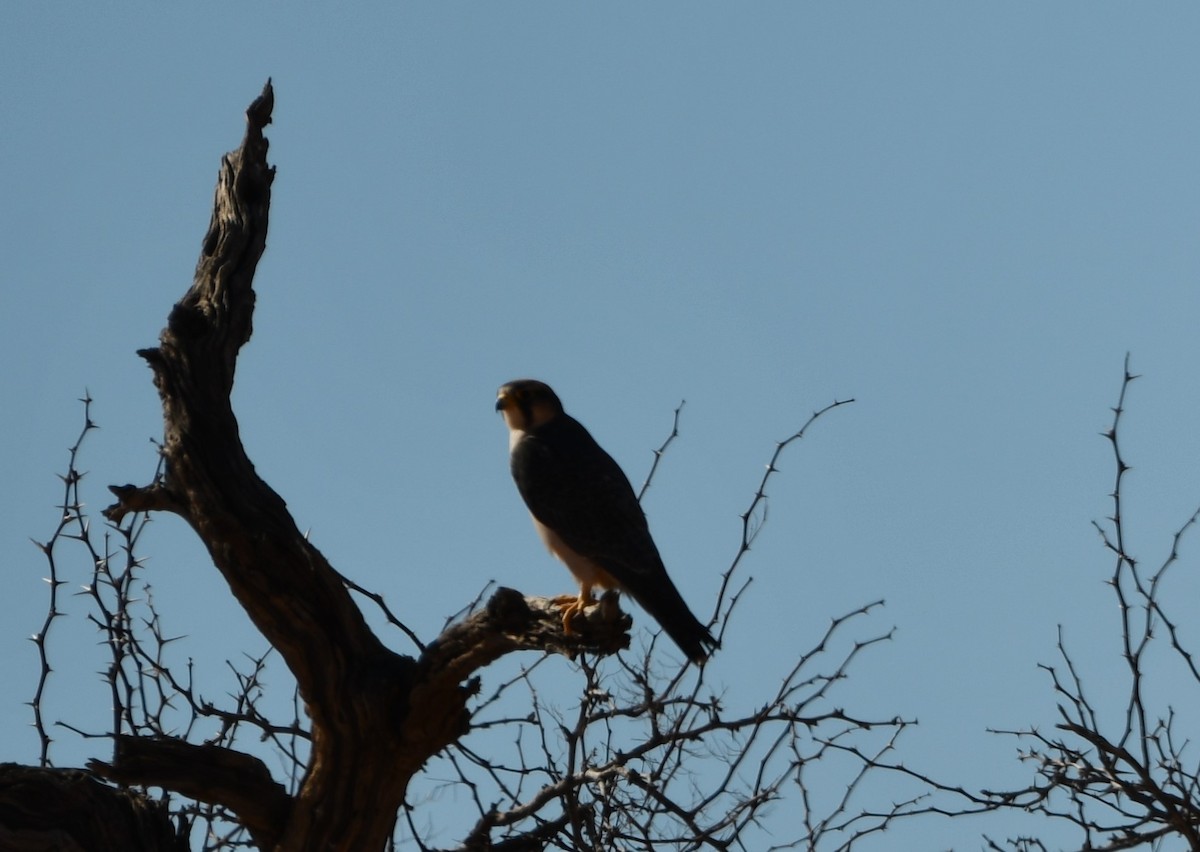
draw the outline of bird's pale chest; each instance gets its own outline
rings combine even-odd
[[[539,521],[531,515],[536,530],[550,552],[564,563],[583,587],[597,587],[605,589],[619,589],[620,586],[613,577],[590,559],[571,549],[554,530]]]

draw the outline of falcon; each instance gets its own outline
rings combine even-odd
[[[572,633],[571,620],[593,603],[592,588],[624,590],[658,622],[691,662],[702,663],[718,645],[706,627],[693,615],[667,573],[634,490],[619,466],[578,421],[566,414],[557,395],[548,385],[530,378],[509,382],[499,389],[496,406],[509,428],[511,473],[532,516],[536,530],[552,554],[565,563],[581,587],[578,595],[559,597],[565,632]]]

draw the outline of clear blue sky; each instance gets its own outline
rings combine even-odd
[[[514,376],[542,377],[639,483],[683,398],[683,427],[645,503],[658,543],[686,598],[704,612],[739,539],[739,521],[775,443],[836,396],[859,400],[820,422],[771,483],[771,518],[747,566],[756,583],[711,673],[738,694],[769,693],[790,659],[816,641],[829,618],[877,597],[888,603],[861,632],[898,631],[857,665],[838,703],[864,712],[920,718],[900,756],[960,783],[999,786],[1027,778],[1011,743],[984,730],[1054,723],[1054,698],[1038,662],[1052,662],[1060,622],[1099,691],[1120,669],[1106,558],[1090,522],[1107,514],[1113,467],[1103,439],[1127,350],[1138,373],[1126,425],[1132,550],[1153,563],[1200,500],[1200,111],[1200,7],[1190,3],[791,3],[735,4],[200,4],[6,3],[0,11],[0,257],[3,596],[0,605],[0,761],[36,758],[28,707],[37,665],[30,642],[45,609],[44,564],[28,539],[48,536],[84,388],[97,400],[84,462],[96,509],[108,503],[104,484],[148,481],[161,424],[156,395],[135,349],[153,344],[171,306],[191,282],[220,156],[240,142],[243,110],[270,75],[278,90],[270,158],[278,167],[269,247],[259,270],[255,333],[240,361],[235,403],[249,455],[336,567],[386,595],[410,625],[428,637],[490,578],[535,595],[569,591],[568,575],[540,547],[507,473],[505,430],[492,409],[495,387]],[[144,547],[162,616],[220,683],[222,659],[262,647],[182,521],[159,518]],[[74,597],[53,641],[63,672],[51,685],[61,718],[103,726],[99,650]],[[868,848],[977,849],[981,830],[1002,838],[1015,822],[909,824]],[[1195,601],[1198,542],[1188,541],[1174,594]],[[80,763],[103,745],[65,740],[57,760]]]

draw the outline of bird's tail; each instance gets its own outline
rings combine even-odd
[[[647,606],[646,602],[638,601],[659,623],[667,634],[680,648],[691,662],[701,665],[720,645],[706,627],[693,614],[677,591],[672,587],[670,596],[677,600],[667,602],[666,606],[662,600],[656,601],[657,606]]]

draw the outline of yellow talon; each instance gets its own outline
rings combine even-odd
[[[564,633],[568,635],[577,635],[571,624],[575,617],[582,613],[595,602],[591,595],[591,587],[582,589],[578,595],[560,595],[552,599],[555,605],[562,608],[562,618]]]

